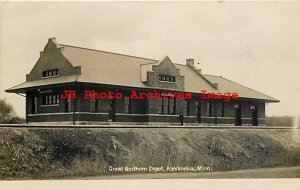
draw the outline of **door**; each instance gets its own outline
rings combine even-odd
[[[201,102],[199,99],[196,103],[197,115],[197,119],[198,123],[201,123]]]
[[[257,106],[251,106],[252,118],[252,126],[258,126],[258,113]]]
[[[241,126],[242,125],[241,118],[241,105],[239,104],[235,104],[234,106],[234,110],[235,122],[235,126]]]
[[[115,109],[116,111],[115,104],[115,99],[109,99],[109,105],[108,116],[108,120],[114,122],[115,120]]]

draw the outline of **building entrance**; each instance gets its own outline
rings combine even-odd
[[[257,106],[251,106],[252,118],[252,126],[258,126],[258,115]]]
[[[114,121],[116,121],[115,116],[116,108],[115,99],[109,99],[109,104],[108,117],[108,121],[116,122]]]
[[[199,99],[196,103],[196,107],[197,111],[196,114],[197,112],[197,122],[200,123],[201,123],[201,102]]]
[[[242,125],[241,116],[241,104],[235,104],[234,107],[234,112],[235,122],[235,126],[240,126]]]

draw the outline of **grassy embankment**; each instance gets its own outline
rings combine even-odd
[[[157,166],[207,166],[216,171],[222,171],[248,169],[268,167],[300,166],[300,130],[258,129],[249,130],[223,129],[104,129],[16,129],[2,128],[0,132],[0,179],[32,179],[89,176],[109,175],[114,174],[108,171],[108,166],[136,166],[140,167]]]
[[[292,116],[267,116],[266,119],[266,125],[269,126],[281,126],[292,127],[294,124],[294,120],[295,122],[296,118]]]

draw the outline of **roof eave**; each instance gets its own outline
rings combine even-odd
[[[281,101],[279,100],[275,99],[277,100],[268,100],[265,102],[270,103],[279,103]]]
[[[26,91],[27,88],[19,88],[13,89],[15,88],[8,88],[10,89],[6,89],[5,92],[10,93],[26,93],[27,89]]]
[[[22,88],[15,88],[13,87],[5,90],[5,92],[10,93],[25,93],[30,90],[32,90],[38,88],[45,88],[50,87],[54,85],[56,86],[59,85],[64,85],[69,84],[76,83],[76,81],[70,81],[72,82],[58,83],[53,84],[41,85],[34,86]]]
[[[251,100],[263,102],[270,103],[277,103],[281,101],[274,98],[272,99],[262,99],[250,97],[239,97],[239,99],[247,100]]]

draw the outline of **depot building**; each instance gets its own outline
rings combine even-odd
[[[139,57],[67,45],[56,42],[55,38],[50,38],[34,67],[26,77],[26,82],[20,84],[6,90],[6,92],[20,94],[26,96],[26,121],[30,124],[88,124],[127,123],[137,124],[146,123],[179,124],[178,114],[183,113],[185,123],[192,125],[254,125],[265,125],[265,104],[275,102],[280,102],[276,99],[220,76],[202,74],[201,70],[195,67],[193,59],[187,59],[185,64],[176,64],[167,56],[160,60]],[[112,91],[122,93],[122,98],[84,98],[84,90],[94,90],[98,92]],[[239,94],[237,98],[226,101],[222,99],[200,99],[203,92],[219,93],[232,92]],[[165,98],[154,98],[130,99],[132,91],[145,93],[155,91],[167,94]],[[65,90],[76,91],[76,98],[69,97],[62,99]],[[190,98],[174,98],[169,94],[174,93],[189,94]]]

